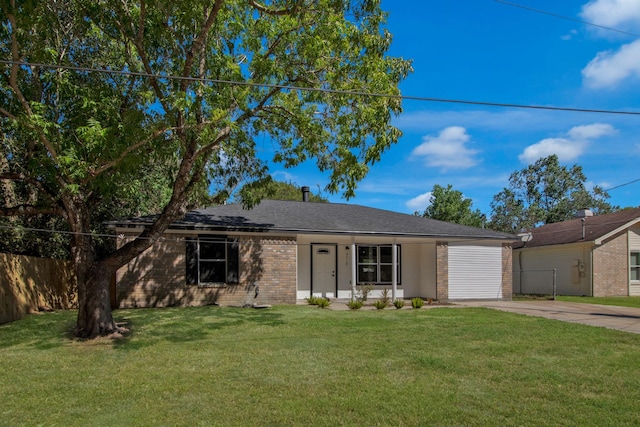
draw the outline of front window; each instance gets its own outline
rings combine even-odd
[[[392,284],[393,264],[393,246],[389,245],[360,245],[357,250],[357,267],[358,283],[387,284]],[[400,281],[400,246],[396,246],[397,250],[397,276],[398,284]]]
[[[640,281],[640,252],[631,252],[630,255],[630,280],[633,281]]]
[[[189,239],[187,242],[187,282],[190,284],[211,284],[238,283],[238,244],[237,240],[233,239],[205,236],[195,239]]]

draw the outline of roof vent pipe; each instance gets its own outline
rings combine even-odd
[[[310,189],[308,186],[305,186],[301,187],[302,194],[302,198],[303,202],[308,202],[309,200],[309,195]]]

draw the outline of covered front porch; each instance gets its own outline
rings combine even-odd
[[[298,244],[297,275],[297,298],[301,300],[312,295],[329,298],[350,299],[354,296],[358,296],[362,285],[370,285],[371,291],[368,296],[375,299],[382,296],[384,289],[388,289],[389,295],[392,299],[417,297],[437,299],[436,270],[436,241],[427,239],[368,236],[299,235],[297,240]]]

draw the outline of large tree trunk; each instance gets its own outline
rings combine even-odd
[[[115,271],[106,261],[94,262],[92,266],[86,271],[84,279],[78,281],[78,290],[79,304],[77,321],[75,331],[75,335],[80,337],[87,338],[109,335],[116,332],[123,332],[123,329],[118,327],[113,319],[110,302],[110,280]]]
[[[103,260],[97,260],[95,243],[91,235],[90,214],[84,199],[79,195],[75,197],[68,197],[64,199],[68,219],[73,235],[71,252],[78,288],[78,313],[76,326],[74,332],[76,336],[86,338],[108,335],[120,331],[113,319],[111,310],[109,292],[110,278],[117,268],[110,258]]]
[[[94,241],[91,236],[90,217],[86,202],[79,196],[65,198],[64,202],[69,223],[74,234],[72,241],[72,253],[78,286],[78,316],[75,331],[76,336],[87,338],[109,335],[116,332],[123,332],[124,328],[119,328],[113,319],[110,303],[110,281],[117,269],[126,264],[151,246],[153,241],[161,236],[173,221],[185,215],[189,190],[201,177],[201,171],[192,178],[191,174],[196,151],[191,147],[188,151],[189,155],[181,163],[180,168],[174,183],[172,198],[152,226],[143,231],[139,236],[102,259],[97,258]]]

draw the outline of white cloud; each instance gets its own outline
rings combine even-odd
[[[586,140],[599,138],[603,136],[615,134],[616,131],[611,125],[603,123],[593,123],[595,124],[577,126],[573,127],[568,133],[571,138],[575,140]]]
[[[423,157],[428,166],[441,167],[446,169],[451,168],[469,168],[477,164],[478,160],[473,157],[479,152],[464,146],[471,141],[471,137],[467,133],[465,127],[455,126],[451,126],[444,129],[436,136],[423,136],[423,143],[416,147],[412,152],[412,156],[417,157]]]
[[[575,30],[571,30],[569,33],[562,36],[561,35],[561,39],[567,41],[565,40],[570,40],[578,33],[577,30],[573,29]]]
[[[411,199],[406,202],[405,204],[410,210],[415,211],[419,211],[423,210],[430,205],[430,200],[433,192],[427,192]]]
[[[640,27],[640,3],[636,0],[593,0],[583,6],[580,16],[587,21],[599,25],[615,28],[623,27],[632,29]]]
[[[611,51],[599,52],[594,59],[590,61],[582,71],[583,78],[587,86],[594,88],[602,88],[614,86],[626,79],[632,77],[640,78],[640,39],[625,45],[615,52]]]
[[[560,161],[571,161],[582,155],[591,140],[616,133],[616,131],[610,124],[596,123],[594,124],[577,126],[570,129],[567,133],[567,137],[551,138],[546,138],[535,144],[526,147],[522,154],[519,155],[519,160],[526,164],[533,163],[539,159],[553,154],[557,155]]]
[[[583,140],[578,142],[563,138],[548,138],[527,147],[519,157],[520,161],[524,163],[532,163],[539,159],[553,154],[557,155],[560,161],[569,161],[574,159],[581,155],[586,147],[586,144]]]

